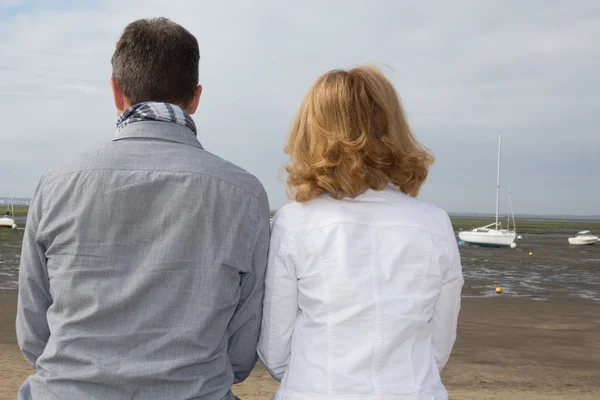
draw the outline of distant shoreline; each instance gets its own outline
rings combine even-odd
[[[515,219],[517,228],[517,232],[525,234],[573,234],[583,230],[589,230],[596,233],[600,233],[600,216],[536,216],[528,214],[516,214]],[[477,213],[449,213],[453,226],[456,231],[463,230],[468,230],[494,222],[496,215]],[[28,205],[14,205],[15,221],[20,228],[25,227]],[[501,215],[499,219],[503,228],[507,227],[507,216]],[[276,212],[271,211],[271,217]],[[3,207],[0,204],[0,211]]]
[[[515,219],[526,220],[568,221],[600,221],[600,214],[596,215],[561,214],[540,214],[519,213],[515,214],[514,213]],[[451,218],[456,219],[486,219],[495,218],[495,214],[491,213],[467,212],[462,211],[460,212],[447,211]],[[31,199],[29,198],[14,198],[12,199],[15,209],[23,208],[27,209]],[[2,196],[0,199],[0,211],[8,204],[8,197]],[[278,210],[271,210],[271,215],[272,217]],[[506,219],[506,214],[501,217]]]
[[[592,222],[596,221],[600,222],[600,215],[545,215],[523,214],[514,214],[516,220],[526,220],[561,221],[569,222],[580,221],[587,221]],[[495,214],[479,213],[460,213],[448,212],[449,216],[453,219],[464,219],[468,218],[473,219],[486,219],[495,218]],[[502,215],[500,218],[506,219],[506,215]]]

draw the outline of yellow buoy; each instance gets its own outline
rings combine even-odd
[[[533,256],[533,252],[529,252],[529,256]]]
[[[502,289],[501,287],[497,287],[496,289],[496,293],[500,294],[502,293]]]

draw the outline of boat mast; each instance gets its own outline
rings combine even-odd
[[[514,215],[512,203],[512,199],[510,191],[510,188],[509,191],[509,199],[510,215],[512,219],[513,227],[513,231],[516,232],[516,227]]]
[[[9,201],[8,208],[10,212],[10,217],[14,219],[14,206],[12,196],[10,192],[10,190],[8,194],[9,196]],[[8,173],[9,177],[11,175],[11,171],[9,170],[8,169]]]
[[[511,198],[510,183],[508,186],[508,203],[507,222],[507,230],[510,230],[510,218],[512,210],[511,209]]]
[[[500,165],[501,151],[501,136],[499,132],[498,147],[498,157],[497,178],[497,186],[496,207],[495,229],[498,230],[499,224],[499,204],[500,182],[500,169],[501,163]]]

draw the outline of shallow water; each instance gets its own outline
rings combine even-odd
[[[502,287],[504,296],[542,300],[565,298],[577,298],[600,302],[600,244],[580,247],[570,246],[565,237],[538,235],[525,235],[523,240],[518,241],[519,247],[515,249],[503,248],[483,248],[468,245],[460,246],[465,284],[463,291],[463,297],[485,297],[498,296],[495,292],[496,287]],[[20,252],[23,230],[0,230],[0,290],[16,289],[18,280],[18,267],[20,259]],[[529,256],[529,252],[533,252],[533,256]]]
[[[20,253],[23,234],[23,230],[16,230],[2,229],[0,232],[0,290],[7,289],[16,289],[18,280],[18,267],[20,260]]]
[[[566,238],[546,237],[542,235],[526,236],[518,242],[519,247],[515,249],[504,248],[496,249],[473,246],[460,246],[465,282],[463,294],[469,297],[485,297],[498,296],[495,292],[496,287],[501,287],[503,291],[502,296],[508,296],[543,300],[561,298],[579,298],[600,302],[600,244],[580,247],[569,245]],[[528,252],[534,253],[531,257]]]

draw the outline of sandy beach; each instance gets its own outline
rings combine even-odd
[[[529,399],[575,399],[590,400],[600,398],[600,304],[584,300],[567,299],[540,301],[497,296],[493,298],[466,298],[463,302],[459,324],[458,339],[449,363],[442,376],[452,399],[502,399],[506,400]],[[0,399],[14,399],[21,383],[32,371],[25,362],[17,346],[14,330],[14,323],[16,304],[16,290],[0,291]],[[259,364],[246,382],[234,388],[234,392],[243,399],[255,400],[268,399],[277,388],[277,384]]]

